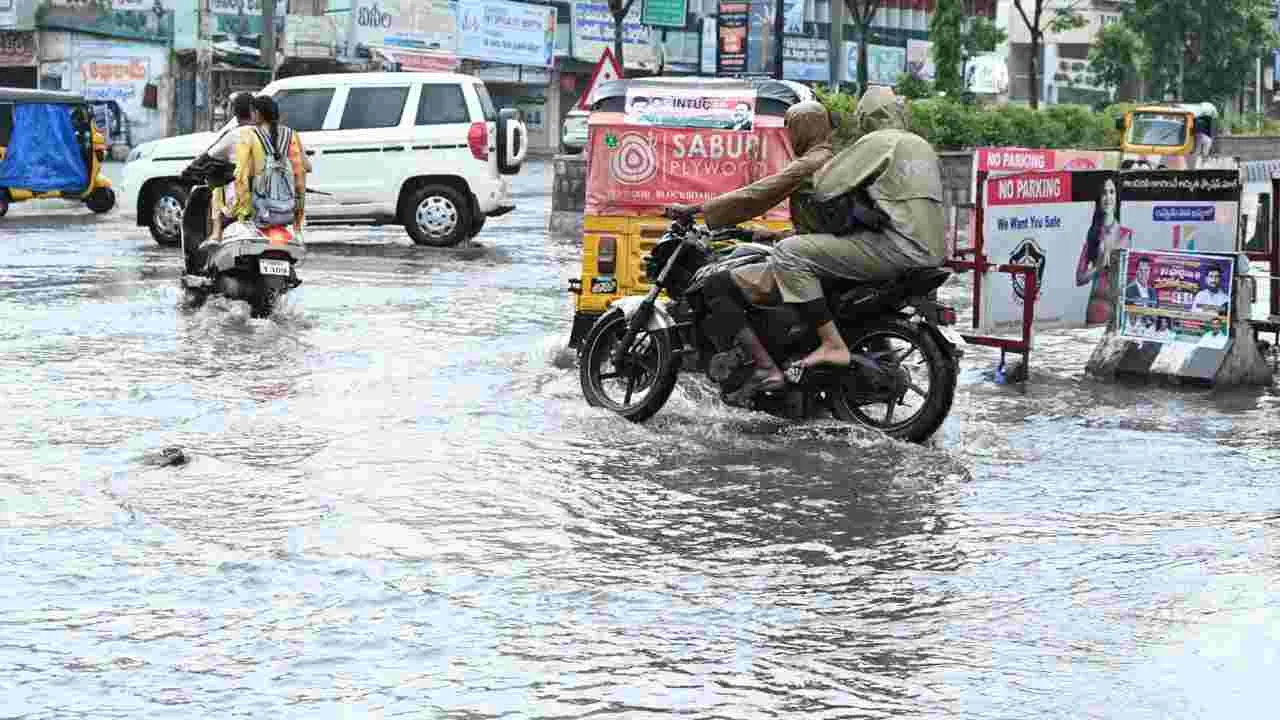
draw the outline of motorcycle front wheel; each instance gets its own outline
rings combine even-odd
[[[606,408],[634,422],[644,422],[663,407],[673,391],[679,370],[669,334],[665,331],[651,332],[644,330],[638,333],[622,360],[621,367],[615,367],[612,358],[614,350],[622,341],[627,329],[628,319],[621,310],[615,309],[607,312],[596,322],[583,341],[580,359],[580,380],[584,396],[590,406]]]
[[[931,437],[944,422],[952,405],[958,377],[955,364],[928,330],[901,317],[884,317],[857,328],[840,327],[851,352],[864,354],[886,370],[880,378],[870,378],[866,372],[855,371],[829,393],[832,414],[840,420],[857,423],[877,429],[898,440],[920,443]]]

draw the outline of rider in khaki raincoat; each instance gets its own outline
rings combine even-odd
[[[945,260],[945,230],[939,157],[926,140],[908,131],[902,102],[887,88],[871,88],[861,99],[853,118],[864,135],[853,145],[819,168],[810,182],[800,166],[810,156],[804,155],[777,175],[706,203],[704,211],[708,226],[731,225],[760,215],[793,192],[792,215],[797,234],[778,242],[768,262],[738,269],[707,289],[720,295],[717,303],[708,303],[752,353],[756,363],[755,389],[780,390],[786,380],[745,321],[745,300],[764,305],[779,301],[794,304],[814,324],[822,341],[820,347],[795,365],[801,369],[818,365],[844,367],[850,363],[850,354],[833,321],[820,284],[822,277],[867,283],[889,279],[906,269],[937,267]],[[839,236],[824,232],[809,204],[813,199],[832,198],[862,187],[891,223],[882,231],[859,230]],[[831,127],[826,111],[818,103],[801,103],[793,107],[786,117],[797,152],[814,151],[795,142],[798,129],[812,127],[824,137],[816,147],[826,147]]]

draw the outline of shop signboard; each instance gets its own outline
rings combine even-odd
[[[1035,319],[1070,326],[1097,325],[1109,323],[1116,309],[1116,288],[1111,287],[1113,250],[1229,252],[1234,250],[1241,188],[1238,171],[1207,170],[1189,171],[1114,172],[1106,170],[1024,172],[988,178],[983,185],[984,214],[983,231],[984,251],[992,263],[1033,265],[1040,280]],[[1022,276],[992,272],[984,283],[983,314],[993,325],[1021,322],[1025,288]]]
[[[449,55],[456,54],[458,40],[457,23],[454,10],[449,0],[351,0],[350,25],[348,36],[350,53],[359,47],[393,47],[440,52]]]
[[[823,39],[785,36],[784,41],[784,78],[794,80],[827,83],[830,77],[829,45],[827,40]]]
[[[1224,349],[1228,343],[1231,320],[1231,282],[1235,260],[1230,256],[1127,250],[1123,255],[1122,289],[1117,293],[1118,317],[1117,330],[1120,337],[1136,341],[1218,349]]]
[[[614,47],[614,19],[605,0],[573,0],[571,10],[573,57],[581,61],[593,63],[597,62],[605,49]],[[623,62],[628,69],[655,69],[657,61],[652,30],[641,22],[641,3],[633,3],[630,13],[623,20]]]
[[[96,102],[116,102],[122,115],[126,117],[134,145],[162,137],[164,129],[160,110],[153,98],[148,98],[148,86],[154,86],[160,76],[168,73],[168,48],[150,43],[89,40],[77,39],[73,45],[71,64],[71,90],[82,93],[88,100]]]
[[[333,16],[311,16],[289,15],[286,20],[285,43],[285,56],[291,58],[314,59],[333,59],[336,55],[336,27]]]
[[[547,5],[535,5],[497,0],[457,0],[458,30],[458,56],[467,58],[489,60],[516,65],[551,67],[554,63],[556,24],[556,7]]]
[[[45,29],[58,29],[103,36],[158,42],[171,42],[173,35],[174,13],[171,7],[172,0],[112,0],[108,2],[86,2],[82,0],[39,0],[40,26]]]
[[[747,69],[748,4],[743,0],[720,0],[719,5],[716,74],[726,76],[745,74]]]
[[[643,4],[642,20],[643,24],[656,27],[684,28],[687,21],[687,8],[688,0],[642,0]]]
[[[34,31],[22,31],[0,30],[0,67],[28,67],[36,64],[35,35]]]
[[[867,85],[879,85],[896,86],[899,75],[905,72],[907,53],[906,48],[873,44],[868,44],[867,49]],[[845,82],[857,82],[859,44],[855,41],[846,41],[844,45],[845,55]]]

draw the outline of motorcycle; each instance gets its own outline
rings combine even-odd
[[[283,226],[258,227],[249,222],[234,222],[225,227],[221,240],[208,240],[212,191],[208,185],[196,185],[191,189],[182,219],[181,243],[187,267],[181,281],[188,307],[200,307],[210,295],[218,294],[232,300],[242,300],[249,303],[252,317],[264,318],[270,315],[287,292],[301,284],[294,268],[305,254],[305,247],[296,241],[289,229]]]
[[[786,390],[769,393],[754,392],[748,384],[754,369],[749,351],[711,325],[704,290],[707,279],[719,271],[766,261],[772,251],[771,246],[746,241],[740,228],[715,235],[686,217],[676,217],[644,263],[651,287],[646,295],[621,298],[596,321],[580,347],[580,382],[587,402],[641,423],[664,407],[682,370],[703,373],[720,388],[722,398],[729,404],[792,419],[812,418],[825,412],[839,420],[867,425],[901,441],[924,442],[942,425],[952,405],[965,341],[954,329],[956,311],[932,299],[951,273],[941,269],[915,269],[882,284],[824,283],[827,302],[853,357],[848,369],[810,369],[797,381],[790,376]],[[780,305],[748,307],[748,320],[776,363],[783,368],[819,347],[817,332],[792,308]],[[918,408],[906,415],[899,414],[909,395],[918,396]],[[928,388],[912,370],[922,370],[928,377]]]

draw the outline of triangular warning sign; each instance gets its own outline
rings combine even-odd
[[[622,79],[623,75],[622,70],[610,48],[606,47],[603,52],[586,89],[580,99],[576,107],[579,109],[589,111],[595,100],[596,90],[601,82],[612,80]]]

